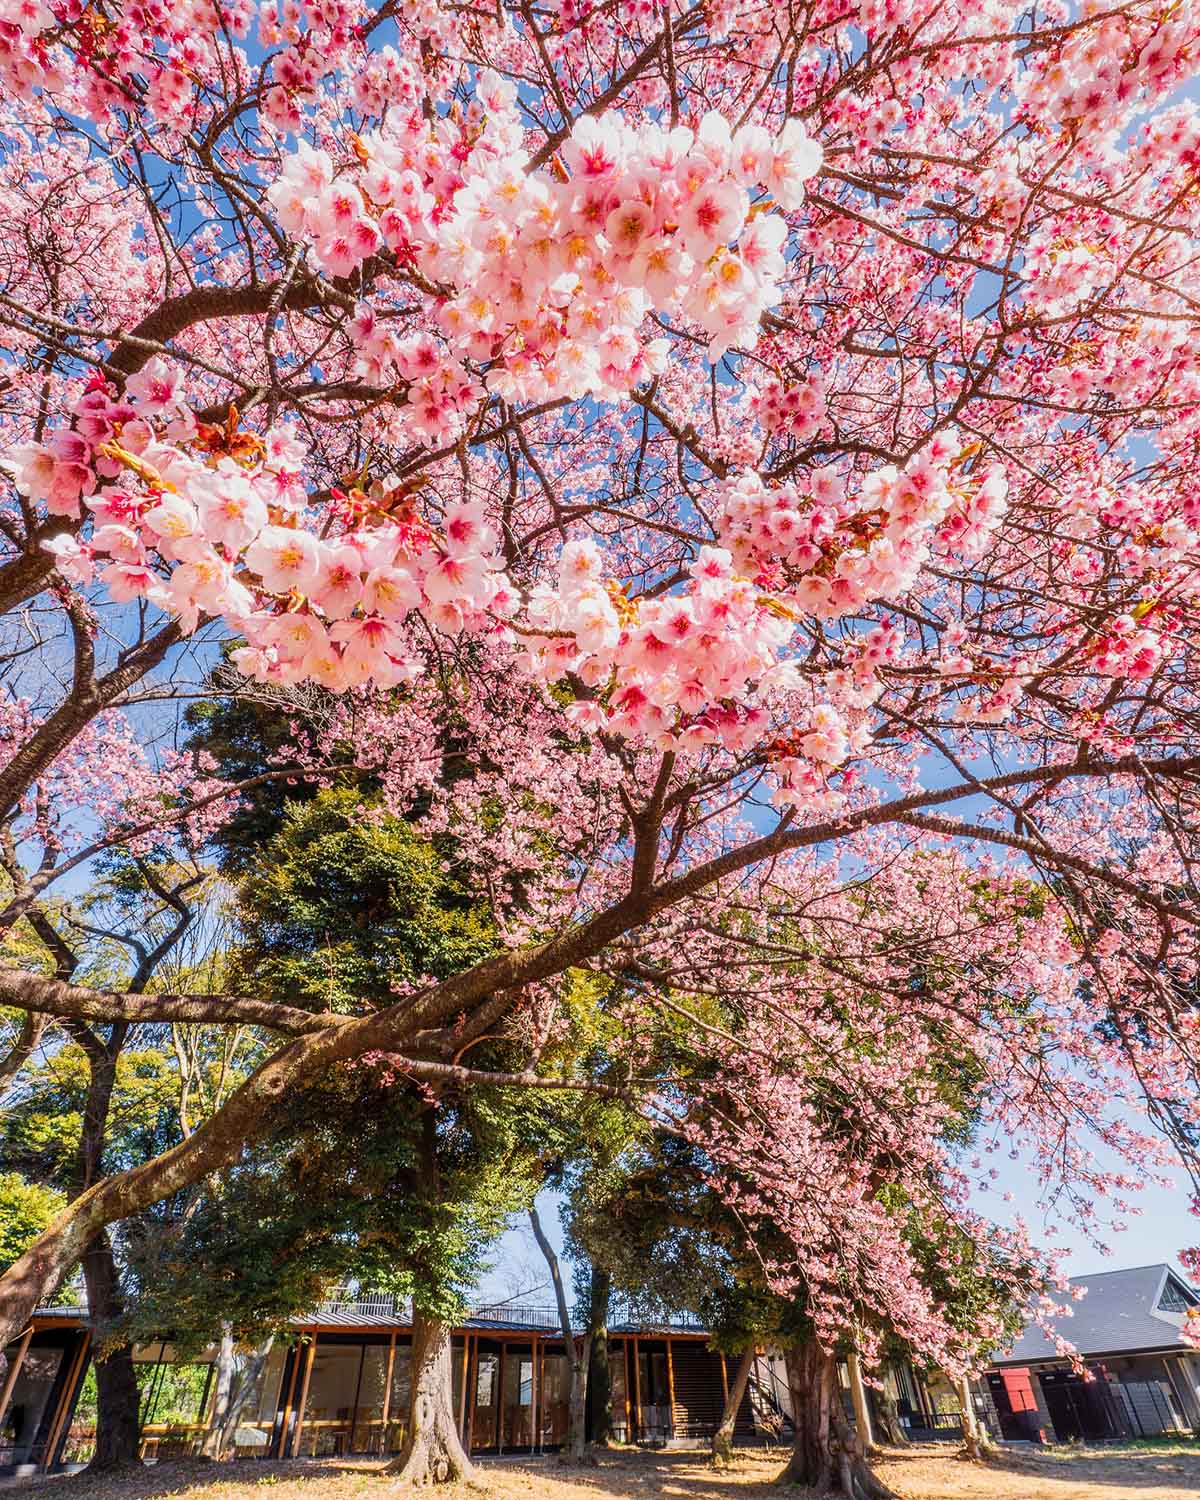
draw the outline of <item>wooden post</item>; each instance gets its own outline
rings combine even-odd
[[[629,1354],[630,1341],[627,1336],[622,1342],[622,1354],[625,1367],[624,1396],[625,1422],[625,1442],[632,1442],[631,1405],[630,1399]]]
[[[463,1346],[463,1358],[462,1381],[459,1404],[458,1425],[460,1440],[465,1439],[466,1427],[467,1397],[470,1369],[470,1334],[465,1332]]]
[[[16,1350],[9,1362],[2,1389],[0,1389],[0,1425],[7,1414],[9,1402],[35,1330],[30,1326],[21,1336]]]
[[[669,1437],[674,1437],[675,1409],[675,1389],[674,1385],[672,1349],[673,1340],[668,1334],[666,1341],[669,1402],[670,1402],[670,1426]]]
[[[729,1395],[728,1375],[725,1356],[722,1350],[719,1354],[723,1395],[723,1402],[727,1403]]]
[[[78,1383],[90,1351],[91,1335],[88,1331],[82,1339],[70,1363],[67,1379],[63,1387],[44,1454],[42,1466],[47,1470],[52,1466],[68,1414],[74,1403]]]
[[[637,1436],[632,1440],[636,1441],[640,1440],[641,1430],[641,1415],[642,1403],[641,1399],[639,1341],[636,1335],[632,1338],[633,1350],[634,1376],[634,1408],[635,1416],[634,1425]]]
[[[355,1447],[355,1440],[358,1421],[358,1414],[367,1345],[364,1337],[360,1352],[360,1362],[357,1376],[354,1399],[352,1409],[349,1448],[351,1452],[357,1451]]]
[[[466,1383],[468,1388],[466,1450],[469,1457],[472,1448],[474,1419],[476,1404],[478,1373],[477,1369],[478,1359],[478,1337],[474,1338],[474,1377],[472,1381],[472,1336],[468,1334],[468,1343],[466,1373]]]
[[[288,1424],[291,1412],[301,1360],[301,1346],[297,1345],[291,1356],[292,1368],[287,1385],[287,1392],[282,1409],[278,1457],[283,1458],[287,1456],[287,1449],[290,1445],[289,1441]]]
[[[531,1389],[529,1446],[531,1454],[535,1451],[536,1441],[538,1405],[538,1371],[537,1367],[538,1349],[538,1337],[536,1333],[532,1334],[531,1352]]]
[[[390,1335],[388,1354],[386,1367],[385,1386],[382,1408],[381,1454],[388,1452],[388,1431],[390,1416],[391,1399],[396,1343],[396,1333],[394,1329]]]
[[[504,1388],[505,1359],[507,1346],[502,1340],[499,1347],[497,1388],[496,1389],[496,1431],[497,1457],[503,1454],[503,1426],[505,1410]]]
[[[207,1366],[205,1382],[199,1404],[198,1417],[199,1423],[207,1429],[211,1424],[211,1419],[214,1414],[209,1412],[209,1399],[211,1394],[213,1401],[213,1406],[215,1410],[217,1392],[214,1388],[213,1376],[215,1368],[215,1361],[210,1361]]]
[[[544,1429],[544,1380],[545,1350],[544,1343],[539,1340],[536,1346],[536,1357],[540,1362],[537,1367],[537,1401],[535,1407],[535,1451],[542,1452]]]
[[[317,1344],[318,1336],[314,1331],[307,1355],[303,1379],[296,1411],[297,1423],[291,1447],[291,1457],[299,1456],[306,1405]]]

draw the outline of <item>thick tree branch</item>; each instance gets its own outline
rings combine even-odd
[[[97,990],[17,969],[0,969],[0,1004],[35,1013],[83,1021],[112,1022],[252,1025],[287,1036],[308,1035],[342,1022],[344,1018],[328,1013],[312,1013],[293,1007],[243,997],[172,994],[148,995]]]

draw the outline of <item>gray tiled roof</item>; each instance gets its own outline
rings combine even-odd
[[[1192,1295],[1197,1295],[1182,1276],[1164,1263],[1071,1278],[1070,1286],[1086,1288],[1086,1296],[1072,1305],[1074,1315],[1058,1320],[1057,1331],[1085,1357],[1175,1348],[1187,1349],[1180,1335],[1183,1313],[1162,1311],[1157,1308],[1168,1273]],[[1037,1324],[1028,1325],[1009,1350],[998,1355],[995,1364],[1019,1364],[1061,1358]]]

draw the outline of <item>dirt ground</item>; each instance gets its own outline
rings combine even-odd
[[[882,1460],[876,1469],[902,1500],[1196,1500],[1200,1495],[1200,1442],[1137,1450],[1006,1450],[991,1465],[977,1466],[958,1461],[949,1447],[918,1447]],[[480,1500],[481,1494],[503,1500],[769,1500],[803,1500],[804,1491],[774,1489],[772,1481],[782,1466],[780,1452],[743,1451],[731,1472],[715,1473],[701,1452],[612,1452],[591,1468],[563,1468],[554,1458],[486,1460],[479,1464],[479,1488],[456,1487],[436,1492],[437,1500]],[[217,1466],[172,1460],[120,1478],[103,1480],[77,1475],[13,1487],[22,1500],[240,1500],[380,1500],[396,1487],[380,1477],[380,1464],[326,1460],[291,1464],[248,1462]]]

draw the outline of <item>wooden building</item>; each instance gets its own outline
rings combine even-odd
[[[0,1375],[0,1471],[13,1472],[52,1468],[61,1463],[69,1441],[69,1427],[89,1363],[90,1333],[76,1310],[39,1310],[21,1336],[4,1351],[4,1365]]]
[[[386,1456],[402,1447],[409,1401],[411,1324],[387,1298],[328,1302],[314,1315],[294,1321],[294,1339],[276,1344],[239,1426],[239,1452],[246,1456],[281,1458],[352,1454]],[[546,1310],[499,1308],[468,1318],[452,1335],[453,1397],[464,1445],[474,1455],[554,1450],[566,1439],[570,1370],[554,1314]],[[704,1329],[618,1326],[609,1333],[614,1426],[618,1440],[655,1445],[704,1439],[714,1430],[723,1408],[733,1363],[709,1348]],[[0,1425],[8,1445],[0,1451],[0,1467],[10,1472],[87,1461],[94,1432],[86,1418],[76,1420],[76,1407],[89,1360],[86,1320],[77,1308],[40,1313],[22,1339],[9,1346],[0,1397]],[[185,1456],[197,1451],[211,1415],[213,1349],[196,1362],[207,1367],[190,1420],[153,1421],[153,1399],[144,1400],[143,1451],[147,1457]],[[738,1440],[779,1433],[784,1412],[767,1374],[753,1381],[738,1415]],[[136,1349],[144,1393],[153,1393],[156,1377],[177,1360],[169,1339]]]

